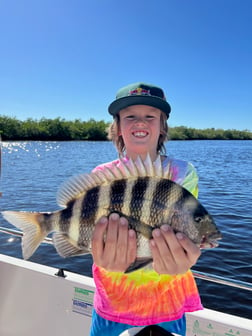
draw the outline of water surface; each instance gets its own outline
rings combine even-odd
[[[204,251],[194,269],[200,271],[252,283],[252,175],[252,141],[172,141],[167,144],[167,153],[174,157],[191,161],[197,169],[199,177],[200,200],[214,217],[219,228],[223,234],[223,239],[219,247],[215,249]],[[4,142],[3,147],[3,167],[1,183],[1,189],[3,196],[0,200],[1,209],[10,210],[52,211],[58,209],[55,196],[59,185],[69,177],[79,173],[88,172],[98,164],[115,159],[117,155],[113,145],[109,142]],[[197,280],[203,303],[205,307],[245,317],[252,317],[252,303],[251,292],[221,285],[201,280]],[[91,270],[92,260],[91,256],[84,256],[64,259],[58,256],[53,246],[42,244],[30,260],[37,263],[63,268],[86,275],[91,276]],[[20,240],[0,233],[0,253],[22,258]],[[0,225],[14,228],[1,218],[0,218]]]

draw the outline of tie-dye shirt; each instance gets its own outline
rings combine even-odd
[[[176,320],[181,318],[185,312],[190,312],[202,309],[201,303],[196,284],[193,276],[190,270],[183,274],[175,275],[167,275],[159,274],[152,269],[145,268],[126,274],[119,272],[110,272],[93,264],[93,275],[96,286],[94,302],[94,307],[97,313],[102,317],[108,320],[121,323],[133,325],[147,325]],[[198,176],[193,166],[189,162],[166,157],[162,164],[164,167],[170,163],[171,180],[181,185],[192,193],[196,198],[198,195]],[[98,170],[102,170],[106,167],[110,167],[114,164],[120,164],[118,160],[95,167],[94,171]]]

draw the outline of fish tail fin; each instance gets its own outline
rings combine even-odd
[[[23,232],[22,244],[22,248],[23,258],[26,259],[30,258],[35,251],[43,240],[51,230],[49,228],[42,224],[44,220],[43,218],[44,214],[37,212],[30,212],[8,211],[3,211],[2,214],[5,219],[13,225],[22,230]]]

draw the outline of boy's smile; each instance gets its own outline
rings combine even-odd
[[[148,152],[154,161],[157,155],[157,145],[160,134],[160,121],[161,111],[158,109],[150,106],[144,105],[135,105],[127,107],[119,112],[120,120],[120,134],[123,138],[127,151],[127,155],[134,159],[139,155],[144,159]]]
[[[140,138],[144,137],[148,135],[148,132],[142,131],[137,131],[133,132],[133,135],[137,137],[141,137]]]

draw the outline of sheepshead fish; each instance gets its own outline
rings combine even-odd
[[[107,216],[111,213],[115,212],[122,216],[126,217],[129,223],[129,227],[135,230],[137,234],[137,259],[128,271],[133,271],[146,265],[152,261],[151,252],[149,246],[149,241],[152,237],[152,230],[159,227],[165,223],[171,226],[175,232],[182,232],[201,248],[208,248],[218,246],[217,240],[221,239],[221,235],[214,222],[213,218],[190,192],[178,184],[170,180],[170,167],[162,168],[160,157],[152,164],[149,155],[144,162],[139,158],[134,162],[130,159],[126,164],[122,159],[119,164],[103,170],[99,170],[89,174],[84,174],[70,178],[59,190],[57,197],[57,203],[65,209],[49,213],[35,212],[2,211],[2,215],[5,219],[23,231],[22,246],[23,256],[26,260],[32,255],[43,240],[49,233],[53,232],[53,243],[60,256],[65,257],[84,254],[91,252],[91,242],[92,234],[96,221],[103,216]]]

